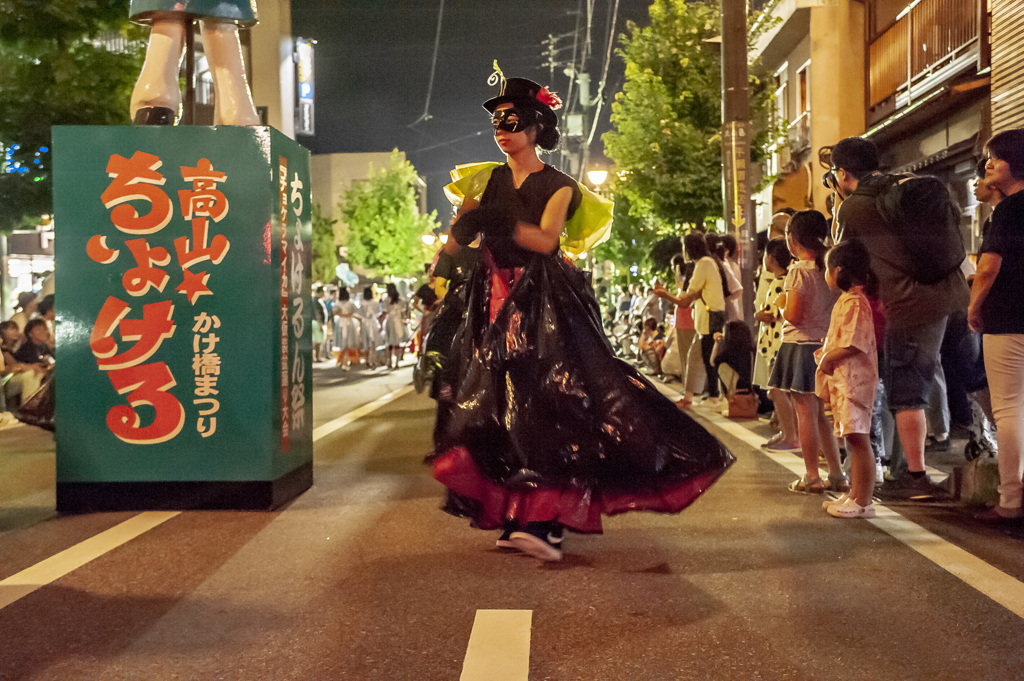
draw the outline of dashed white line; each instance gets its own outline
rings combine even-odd
[[[464,662],[460,681],[528,681],[532,610],[477,610]]]

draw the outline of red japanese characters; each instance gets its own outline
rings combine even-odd
[[[229,200],[217,187],[227,181],[227,173],[216,171],[208,159],[200,158],[194,167],[180,166],[180,176],[186,187],[177,191],[181,222],[174,221],[174,203],[165,188],[168,179],[159,171],[163,163],[158,156],[137,150],[129,159],[117,154],[111,155],[105,169],[111,181],[100,197],[116,230],[129,237],[119,243],[111,243],[111,234],[97,234],[90,238],[85,251],[92,261],[111,266],[126,249],[135,263],[125,270],[120,280],[129,300],[157,292],[166,298],[137,307],[112,295],[106,299],[93,324],[89,345],[100,370],[105,372],[117,392],[126,396],[128,405],[116,405],[107,412],[106,426],[120,440],[135,444],[152,444],[169,441],[182,431],[187,415],[181,401],[172,391],[178,384],[167,362],[155,359],[162,343],[175,335],[173,292],[193,307],[204,296],[212,295],[209,268],[223,262],[231,244],[224,234],[211,233],[211,223],[220,223],[229,213]],[[216,433],[217,383],[220,373],[220,357],[215,351],[219,339],[212,331],[220,327],[220,319],[200,310],[192,319],[195,429],[204,438]],[[165,246],[151,245],[147,238],[172,225],[184,227],[187,221],[190,235],[173,239],[177,267],[168,271],[173,256]],[[181,278],[171,291],[165,290],[169,281]],[[206,269],[195,270],[202,262]]]

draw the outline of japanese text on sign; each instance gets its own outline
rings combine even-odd
[[[173,257],[166,247],[151,245],[147,238],[165,229],[174,219],[174,203],[164,188],[167,178],[159,171],[164,162],[157,156],[138,150],[129,158],[111,154],[105,170],[111,181],[100,197],[116,230],[131,237],[118,244],[109,244],[107,234],[94,234],[85,246],[89,259],[106,266],[118,260],[124,246],[134,262],[120,280],[129,299],[155,293],[166,295],[166,299],[141,305],[141,317],[131,303],[111,295],[104,302],[93,324],[89,345],[100,370],[105,372],[117,392],[127,396],[128,405],[114,405],[107,413],[106,426],[120,440],[134,444],[154,444],[168,441],[179,434],[186,420],[185,408],[171,390],[178,384],[166,361],[155,359],[162,343],[176,333],[174,317],[175,303],[165,289],[176,270],[166,271]],[[226,173],[215,170],[209,160],[201,157],[194,167],[180,166],[179,171],[186,188],[177,191],[181,217],[190,224],[190,236],[178,236],[172,243],[182,279],[174,288],[193,308],[203,296],[211,296],[209,268],[222,262],[231,245],[224,234],[211,234],[210,220],[218,224],[229,214],[229,201],[218,186],[228,181]],[[194,352],[196,431],[205,438],[216,432],[217,382],[220,371],[220,358],[214,351],[218,338],[208,331],[220,327],[219,319],[201,313],[194,317]],[[197,265],[208,262],[204,270],[194,271]]]

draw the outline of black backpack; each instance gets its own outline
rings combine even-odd
[[[888,227],[903,245],[901,262],[888,263],[922,284],[930,285],[941,281],[960,267],[966,256],[966,252],[960,228],[960,214],[944,183],[934,176],[921,176],[910,174],[885,175],[862,182],[857,191],[875,197],[876,208]]]

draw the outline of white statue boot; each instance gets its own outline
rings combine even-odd
[[[214,125],[259,125],[261,121],[255,109],[246,77],[237,28],[234,23],[205,20],[202,24],[202,35],[204,50],[207,57],[213,79],[215,96],[215,106]]]
[[[178,78],[185,45],[185,23],[175,20],[154,20],[151,27],[145,62],[132,94],[130,108],[131,117],[135,124],[161,125],[173,125],[177,120],[181,105],[181,95]]]

